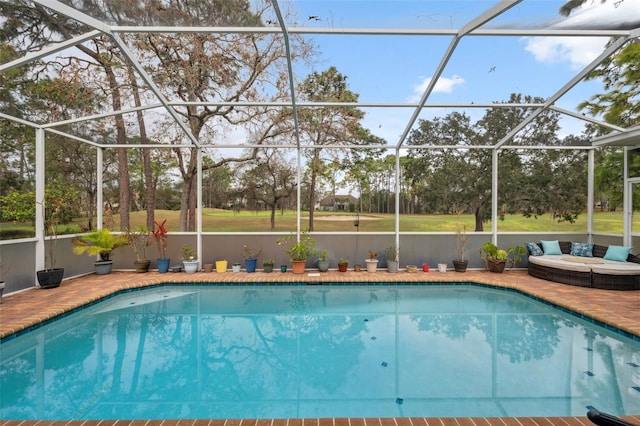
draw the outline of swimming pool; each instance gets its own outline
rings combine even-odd
[[[432,417],[557,416],[584,415],[590,406],[619,415],[640,414],[640,347],[639,343],[516,293],[477,286],[178,286],[158,287],[119,295],[1,344],[0,349],[0,417],[4,419],[97,419],[366,417]]]

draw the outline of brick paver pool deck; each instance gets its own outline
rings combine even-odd
[[[634,335],[640,337],[640,291],[615,291],[583,288],[545,281],[528,276],[526,271],[509,271],[499,274],[475,270],[459,273],[451,271],[440,273],[436,271],[409,273],[403,271],[393,274],[382,270],[375,273],[349,271],[345,273],[334,271],[296,275],[289,272],[257,273],[211,273],[199,272],[195,274],[175,273],[160,274],[156,272],[141,274],[129,272],[115,272],[106,276],[89,275],[65,281],[58,289],[33,289],[5,296],[0,304],[0,339],[121,290],[165,283],[182,283],[205,282],[231,284],[256,283],[280,283],[387,283],[402,282],[417,283],[452,282],[469,282],[513,289],[568,309]],[[574,417],[480,418],[365,418],[279,419],[249,419],[211,420],[205,419],[70,421],[12,421],[0,420],[0,426],[63,425],[110,426],[142,425],[151,426],[197,425],[226,426],[511,426],[568,426],[593,425],[585,416]],[[640,426],[640,414],[624,418]]]

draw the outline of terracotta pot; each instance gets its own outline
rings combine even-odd
[[[341,263],[343,264],[338,264],[338,268],[339,272],[346,272],[348,267],[348,264],[346,263]]]
[[[306,260],[294,260],[292,261],[292,265],[293,273],[296,274],[302,274],[305,272]]]

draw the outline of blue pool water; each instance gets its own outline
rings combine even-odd
[[[7,341],[0,346],[0,419],[71,419],[256,418],[438,416],[551,416],[584,415],[589,407],[619,415],[640,415],[640,343],[515,293],[476,286],[179,286],[158,287],[119,295]]]

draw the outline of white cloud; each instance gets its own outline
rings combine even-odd
[[[569,62],[573,69],[580,69],[588,64],[602,52],[608,39],[595,37],[526,37],[522,39],[526,43],[525,50],[531,53],[537,61],[548,65]]]
[[[458,75],[454,75],[450,78],[441,76],[436,83],[433,90],[434,93],[451,93],[455,87],[464,84],[465,80]],[[406,100],[409,102],[417,102],[420,100],[431,80],[431,77],[421,77],[422,81],[413,87],[413,94]]]

